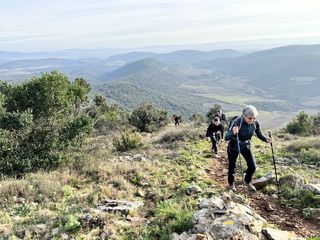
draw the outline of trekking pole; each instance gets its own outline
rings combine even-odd
[[[280,192],[280,186],[279,184],[277,172],[275,159],[274,152],[273,143],[271,142],[270,144],[272,152],[273,163],[275,172],[276,179],[277,189],[278,187],[278,192]],[[272,138],[272,134],[271,130],[268,130],[269,137]]]
[[[240,166],[241,174],[242,184],[244,184],[244,175],[243,173],[242,162],[240,154],[241,155],[240,143],[238,133],[237,134],[237,140],[238,154],[238,158],[240,162]]]

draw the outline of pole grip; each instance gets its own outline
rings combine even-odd
[[[268,130],[268,134],[270,138],[272,137],[272,133],[271,130]]]

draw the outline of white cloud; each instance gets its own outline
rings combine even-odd
[[[1,2],[0,17],[0,49],[28,49],[32,46],[36,47],[57,49],[79,47],[116,47],[170,44],[179,44],[265,38],[287,36],[294,37],[319,36],[317,26],[320,26],[320,2],[313,0],[270,0],[266,1],[244,0],[140,0],[133,1],[125,0],[93,0],[89,1],[85,0],[70,1],[60,0],[51,1],[47,0],[5,0]]]

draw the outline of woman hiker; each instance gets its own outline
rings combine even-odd
[[[235,175],[236,161],[238,157],[239,152],[238,147],[238,140],[239,142],[241,155],[243,156],[247,163],[247,169],[244,180],[245,183],[248,188],[253,191],[256,191],[256,189],[252,183],[252,177],[256,169],[255,159],[251,150],[251,139],[254,133],[256,133],[257,137],[261,140],[267,143],[271,143],[273,139],[267,137],[262,133],[261,128],[259,122],[256,118],[258,114],[257,109],[251,105],[247,105],[243,110],[242,116],[237,118],[231,123],[229,128],[225,136],[225,140],[229,141],[227,150],[229,163],[228,174],[228,181],[230,190],[236,191],[235,182]]]

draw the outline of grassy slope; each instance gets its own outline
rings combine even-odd
[[[191,214],[195,211],[199,198],[208,197],[221,191],[208,176],[205,171],[209,166],[212,157],[209,153],[210,143],[202,140],[197,140],[197,136],[204,133],[205,125],[197,129],[188,125],[178,128],[170,127],[160,133],[144,135],[144,145],[141,149],[125,154],[116,153],[112,151],[111,136],[100,136],[86,143],[75,164],[76,168],[71,169],[67,168],[47,173],[40,172],[27,175],[20,180],[9,178],[1,181],[0,190],[0,233],[4,236],[23,236],[29,235],[36,239],[35,226],[41,224],[47,224],[46,232],[51,233],[53,229],[59,229],[59,234],[66,233],[78,239],[94,239],[104,231],[110,234],[109,238],[120,239],[168,239],[171,232],[175,231],[180,232],[190,227]],[[86,209],[94,208],[102,199],[110,199],[143,201],[145,205],[138,211],[130,212],[128,217],[119,214],[90,212],[98,220],[80,228],[80,219]],[[255,152],[258,165],[257,176],[272,170],[270,150],[268,145],[255,140]],[[294,172],[302,174],[308,182],[320,177],[320,170],[309,170],[307,166],[294,165],[289,167],[285,166],[279,166],[279,174],[283,175]],[[287,145],[292,144],[284,134],[281,138],[277,138],[275,144],[277,157],[300,156],[300,149],[292,153],[287,151]],[[139,162],[128,161],[121,156],[137,153],[145,155],[146,160]],[[193,183],[201,187],[202,193],[187,195],[185,190]],[[171,136],[174,140],[184,136],[186,141],[169,143],[164,142],[160,143],[162,136]],[[25,198],[25,204],[17,203],[17,197]],[[101,227],[99,222],[107,221],[107,226]],[[303,152],[303,160],[307,153]],[[37,237],[43,238],[42,234]]]

